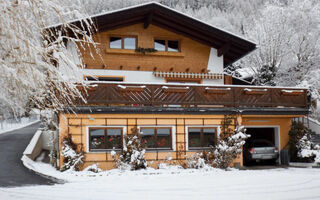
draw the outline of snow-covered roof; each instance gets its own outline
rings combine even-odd
[[[99,32],[105,31],[130,25],[140,23],[144,23],[145,29],[151,24],[161,27],[185,36],[214,48],[223,55],[224,61],[224,65],[226,66],[245,56],[256,48],[256,44],[242,37],[229,32],[220,28],[215,27],[205,22],[168,7],[157,2],[151,2],[103,13],[91,16],[91,18],[94,22]],[[81,28],[81,19],[69,22]],[[52,29],[56,28],[59,29],[62,24],[50,27]]]
[[[253,77],[255,72],[254,73],[253,69],[249,68],[241,68],[236,70],[240,75],[242,79],[251,78]]]

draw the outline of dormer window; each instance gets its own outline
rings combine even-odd
[[[159,39],[155,39],[154,42],[154,49],[156,49],[158,51],[176,52],[179,52],[180,50],[180,45],[178,40],[169,40]]]
[[[136,49],[137,45],[137,41],[136,37],[124,36],[111,36],[109,42],[109,47],[112,49],[128,49],[132,50]]]

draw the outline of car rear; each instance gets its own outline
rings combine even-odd
[[[248,154],[249,161],[255,161],[270,160],[274,160],[278,159],[279,155],[279,151],[277,147],[276,147],[270,142],[266,140],[255,140],[257,141],[253,141],[252,145],[249,147],[248,152],[249,156]]]

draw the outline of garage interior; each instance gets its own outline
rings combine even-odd
[[[246,133],[252,136],[246,140],[246,142],[243,148],[244,152],[249,148],[248,146],[253,140],[262,139],[267,140],[276,146],[277,146],[279,150],[280,144],[278,134],[278,128],[274,127],[246,127]],[[269,164],[279,164],[280,160],[279,158],[276,163],[250,163],[250,165]],[[247,163],[245,163],[245,153],[243,156],[244,165],[247,165]]]

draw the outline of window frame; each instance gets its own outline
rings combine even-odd
[[[110,82],[125,82],[125,77],[123,76],[112,76],[96,75],[83,75],[83,80],[91,82],[89,81],[100,81],[99,78],[109,78],[122,79],[122,81],[118,80],[120,81],[107,81]],[[89,78],[97,78],[97,80],[86,80]],[[104,81],[106,80],[101,80]]]
[[[154,37],[153,40],[153,47],[155,50],[155,40],[164,40],[165,42],[165,51],[156,50],[159,52],[164,52],[177,53],[181,53],[181,40],[179,39],[164,38],[158,37]],[[178,51],[168,51],[168,41],[177,41],[178,43]]]
[[[154,134],[156,134],[152,137],[155,137],[154,140],[157,141],[157,130],[160,129],[169,129],[170,131],[170,136],[169,134],[170,142],[170,147],[168,148],[158,148],[160,147],[152,148],[146,148],[147,151],[156,151],[160,150],[167,151],[173,151],[174,149],[173,142],[174,144],[173,137],[173,127],[169,126],[140,126],[139,128],[139,132],[140,130],[142,137],[143,135],[143,131],[141,130],[146,129],[154,129]],[[157,143],[156,144],[158,147]]]
[[[133,50],[137,49],[138,45],[138,36],[134,35],[109,35],[108,38],[108,48],[110,49],[121,50],[119,49],[124,50]],[[125,49],[124,46],[124,38],[135,38],[136,42],[135,47],[135,49]],[[121,48],[111,48],[110,45],[111,45],[110,41],[111,37],[116,37],[121,38]]]
[[[124,145],[124,136],[125,132],[124,127],[118,126],[88,126],[87,129],[88,136],[87,145],[87,152],[106,152],[114,150],[117,151],[121,151]],[[108,148],[100,149],[93,149],[89,146],[91,146],[91,137],[90,130],[94,130],[99,129],[104,129],[104,145],[106,144],[107,134],[107,130],[110,129],[117,129],[121,131],[121,148],[119,149],[106,149]]]
[[[203,140],[202,138],[204,135],[203,129],[215,129],[215,133],[214,142],[215,142],[214,146],[216,145],[219,137],[219,127],[215,126],[188,126],[186,127],[187,135],[187,139],[186,144],[188,149],[186,150],[192,150],[190,151],[197,150],[202,150],[211,148],[209,147],[190,147],[190,142],[189,135],[190,137],[189,130],[192,129],[201,129],[200,136],[200,142],[204,141]]]

